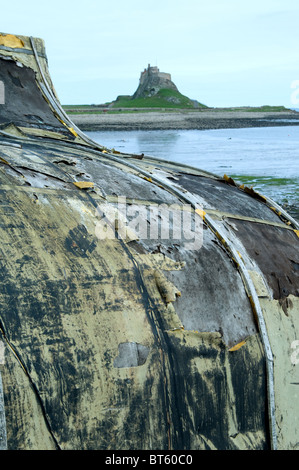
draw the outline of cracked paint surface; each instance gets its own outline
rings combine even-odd
[[[251,189],[239,187],[228,177],[222,178],[178,164],[154,160],[148,157],[116,155],[89,142],[60,112],[47,68],[43,41],[16,37],[24,46],[13,53],[0,40],[0,80],[5,83],[10,100],[0,115],[0,327],[0,441],[9,449],[268,449],[273,445],[273,428],[277,447],[283,449],[297,449],[299,439],[297,387],[299,365],[290,360],[293,353],[291,346],[298,340],[299,289],[298,226]],[[193,219],[201,217],[202,247],[192,250],[184,240],[165,239],[153,230],[155,237],[143,239],[130,229],[124,237],[98,239],[97,232],[101,204],[116,212],[118,197],[125,197],[128,209],[138,202],[148,228],[159,219],[161,228],[166,223],[162,216],[150,219],[148,207],[163,204],[183,206],[189,200]],[[273,358],[273,376],[269,375],[269,362],[257,307],[261,309]],[[269,380],[274,388],[273,402],[269,403]],[[116,235],[120,233],[122,220],[118,218],[114,228]],[[203,210],[192,210],[201,203]]]

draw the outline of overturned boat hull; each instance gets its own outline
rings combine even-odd
[[[0,447],[11,449],[291,449],[298,448],[299,436],[297,392],[299,380],[299,227],[297,222],[273,202],[227,177],[221,178],[199,169],[150,157],[123,154],[101,147],[83,134],[63,112],[50,78],[44,44],[40,39],[1,34],[0,39],[0,81],[3,85],[3,100],[0,106],[0,234]]]

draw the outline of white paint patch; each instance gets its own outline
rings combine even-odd
[[[38,163],[45,164],[45,161],[43,160],[39,157],[33,154],[24,154],[24,157],[28,158],[31,161],[35,163]]]

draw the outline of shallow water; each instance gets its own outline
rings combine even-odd
[[[282,206],[294,217],[299,221],[299,127],[291,126],[282,127],[274,127],[239,129],[208,130],[204,131],[195,130],[125,131],[86,132],[91,138],[107,148],[113,148],[122,152],[150,155],[168,160],[185,163],[213,173],[220,176],[226,174],[238,181],[254,187],[255,190],[271,198]]]

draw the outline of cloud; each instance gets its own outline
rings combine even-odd
[[[162,71],[169,72],[179,82],[182,92],[197,99],[201,99],[201,89],[196,95],[193,84],[205,84],[205,88],[219,80],[231,82],[242,91],[244,86],[251,89],[252,83],[260,83],[255,96],[262,98],[261,90],[266,88],[270,76],[278,77],[282,68],[291,81],[299,78],[298,56],[299,31],[297,24],[299,5],[298,0],[253,0],[249,2],[214,0],[187,0],[183,2],[172,0],[153,0],[147,3],[136,0],[111,0],[107,2],[95,0],[75,1],[68,0],[64,1],[52,0],[51,5],[34,0],[27,0],[26,4],[19,4],[17,10],[13,3],[5,2],[1,7],[1,26],[3,32],[36,36],[45,38],[51,73],[58,93],[62,101],[82,103],[114,99],[114,94],[132,94],[137,86],[140,72],[148,63],[157,64]],[[215,101],[222,97],[212,89],[207,91],[208,96],[214,95]],[[283,94],[282,83],[277,83],[277,97]],[[232,93],[230,86],[225,93]],[[243,77],[238,83],[236,76]]]

